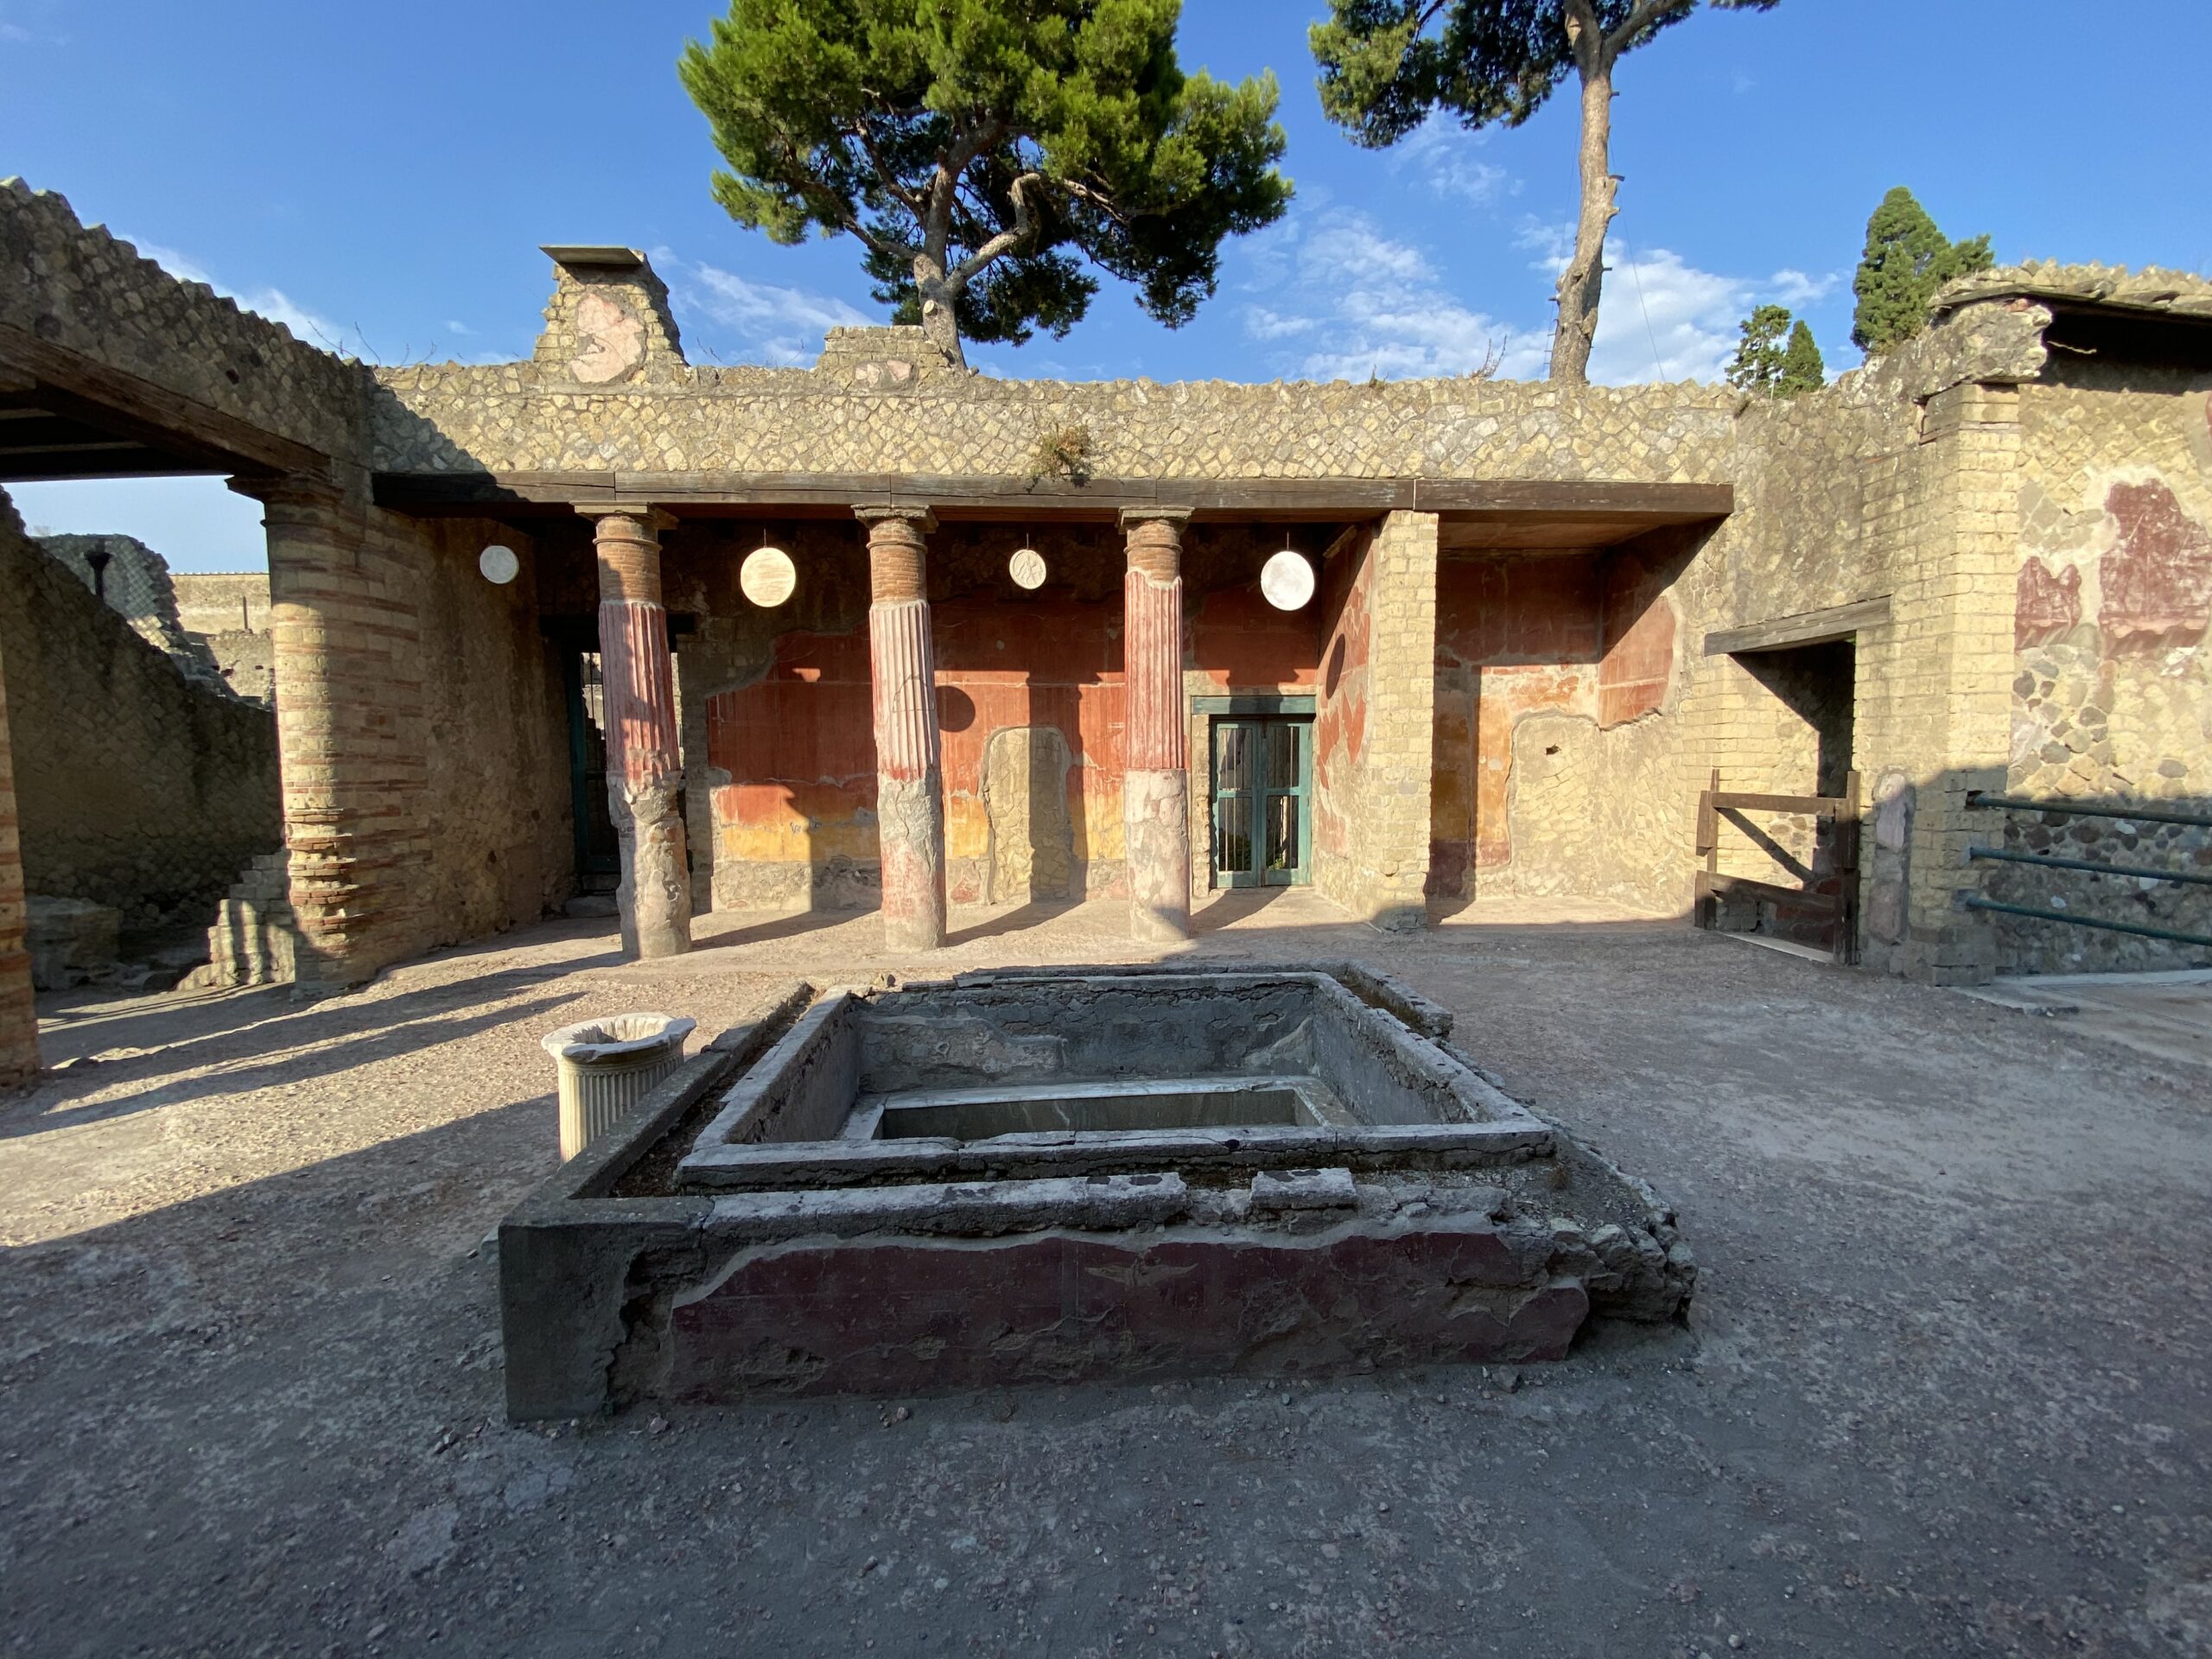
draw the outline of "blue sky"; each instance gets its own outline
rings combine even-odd
[[[715,12],[709,0],[540,1],[528,6],[397,0],[370,7],[226,0],[0,0],[0,162],[182,273],[209,281],[314,340],[380,360],[526,356],[551,279],[541,242],[620,242],[648,249],[670,283],[694,361],[810,362],[826,326],[878,316],[849,241],[781,249],[731,223],[706,194],[713,149],[672,73],[676,54]],[[1787,0],[1773,13],[1701,15],[1622,64],[1613,161],[1624,180],[1594,375],[1610,380],[1712,377],[1751,304],[1777,299],[1810,319],[1833,372],[1852,366],[1849,282],[1868,212],[1891,184],[1908,183],[1952,235],[1990,232],[2000,259],[2041,257],[2212,270],[2212,218],[2200,79],[2212,48],[2212,4],[2164,0],[2121,11],[2079,0]],[[1565,99],[1518,131],[1476,136],[1440,127],[1390,152],[1357,150],[1321,118],[1303,36],[1314,0],[1185,0],[1182,57],[1227,78],[1275,69],[1298,199],[1288,219],[1228,253],[1219,296],[1179,332],[1153,324],[1112,280],[1068,338],[973,354],[1002,375],[1255,379],[1466,373],[1497,351],[1508,375],[1541,372],[1554,257],[1574,208],[1573,105]],[[13,493],[35,525],[139,533],[185,569],[257,565],[256,509],[207,480],[23,487]]]

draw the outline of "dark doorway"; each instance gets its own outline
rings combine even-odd
[[[1845,638],[1783,648],[1738,653],[1736,660],[1808,728],[1813,776],[1786,780],[1789,789],[1809,786],[1812,796],[1834,798],[1854,795],[1855,639]],[[1814,818],[1811,852],[1801,865],[1777,848],[1769,849],[1810,893],[1842,901],[1835,915],[1777,904],[1763,904],[1754,931],[1828,948],[1841,960],[1856,959],[1856,938],[1837,939],[1837,930],[1855,930],[1857,893],[1843,892],[1847,881],[1855,885],[1859,830],[1854,815]]]
[[[569,724],[572,806],[578,889],[582,892],[612,892],[619,883],[620,870],[620,846],[607,798],[603,690],[598,652],[569,649],[560,653]]]

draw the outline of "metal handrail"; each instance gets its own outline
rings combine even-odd
[[[1967,851],[1968,861],[1985,859],[2151,880],[2192,884],[2212,885],[2212,871],[2168,871],[2001,849],[1969,846]]]
[[[2072,800],[2033,800],[1969,791],[1965,802],[1969,809],[2046,812],[2063,815],[2099,817],[2212,828],[2212,815],[2168,810],[2149,806],[2125,807]]]
[[[2164,941],[2212,947],[2212,937],[2143,925],[2079,916],[2065,912],[1984,899],[1977,895],[1967,895],[1962,901],[1965,908],[1999,912],[2145,937]]]

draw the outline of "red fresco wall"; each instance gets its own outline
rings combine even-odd
[[[1672,578],[1671,572],[1650,563],[1632,551],[1621,551],[1605,559],[1602,587],[1602,658],[1599,666],[1599,718],[1601,728],[1611,728],[1659,711],[1672,673],[1675,639],[1675,611],[1665,591]]]
[[[1325,561],[1319,598],[1324,631],[1313,743],[1313,845],[1316,857],[1349,858],[1354,840],[1349,810],[1364,744],[1370,656],[1370,531],[1357,531],[1343,550]]]
[[[1074,760],[1066,784],[1077,861],[1119,856],[1123,715],[1119,605],[1041,595],[1014,607],[993,600],[953,600],[932,605],[951,899],[971,903],[982,897],[976,865],[987,853],[988,830],[981,789],[985,747],[995,730],[1035,725],[1058,728]],[[721,852],[729,858],[821,865],[837,857],[868,865],[877,858],[868,636],[863,631],[837,637],[794,632],[778,638],[773,664],[760,681],[709,700],[709,760],[733,780],[714,792]]]
[[[1118,588],[1093,601],[1051,588],[1013,600],[990,593],[933,601],[931,614],[945,798],[948,897],[963,904],[990,899],[991,825],[983,781],[993,734],[1012,728],[1046,728],[1059,732],[1072,763],[1066,777],[1066,823],[1075,870],[1070,896],[1116,892],[1122,844],[1121,795],[1125,753],[1122,599]],[[755,682],[709,697],[706,713],[708,762],[731,779],[712,791],[718,858],[758,864],[874,868],[878,859],[868,635],[864,627],[846,634],[792,632],[778,637],[770,669]],[[1185,662],[1192,690],[1278,691],[1319,686],[1325,596],[1300,613],[1281,613],[1265,603],[1255,579],[1238,579],[1189,600]],[[1208,784],[1203,730],[1192,752],[1192,790],[1202,798]],[[1363,609],[1356,625],[1355,681],[1363,685],[1366,639]],[[865,881],[827,903],[865,903]],[[1355,758],[1364,693],[1350,713]]]
[[[1471,897],[1473,877],[1512,858],[1509,810],[1514,727],[1526,713],[1553,709],[1593,715],[1602,638],[1602,579],[1598,558],[1591,554],[1448,560],[1440,564],[1429,892],[1432,897]]]
[[[1319,680],[1320,621],[1325,609],[1319,599],[1301,612],[1286,613],[1269,606],[1255,583],[1210,593],[1197,601],[1191,626],[1191,665],[1217,690],[1274,691],[1316,686]]]
[[[1529,714],[1552,710],[1582,715],[1608,728],[1659,711],[1670,681],[1675,644],[1675,606],[1665,592],[1675,568],[1626,550],[1604,553],[1505,556],[1447,560],[1440,566],[1429,893],[1435,898],[1471,897],[1480,872],[1508,865],[1514,855],[1510,819],[1515,728]]]

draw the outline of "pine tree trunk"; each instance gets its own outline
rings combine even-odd
[[[921,310],[921,326],[929,339],[957,368],[966,367],[955,306],[955,293],[948,283],[942,263],[924,253],[916,257],[913,263],[914,277]]]
[[[1580,200],[1573,254],[1558,284],[1555,331],[1549,378],[1555,383],[1586,384],[1602,286],[1604,247],[1610,221],[1616,213],[1617,181],[1610,171],[1611,67],[1583,75],[1580,154]]]

